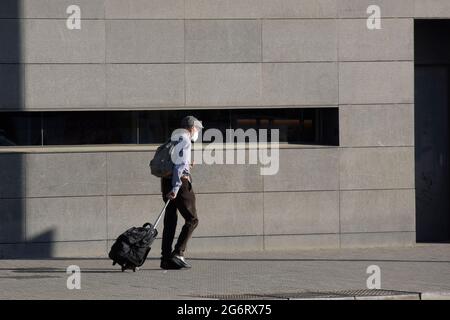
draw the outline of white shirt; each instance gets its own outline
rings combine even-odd
[[[175,147],[175,152],[173,158],[174,165],[172,175],[172,191],[176,196],[182,184],[181,176],[186,175],[190,175],[191,151],[192,146],[190,134],[187,130],[183,129],[185,130],[179,134],[172,134],[172,141],[181,140]]]

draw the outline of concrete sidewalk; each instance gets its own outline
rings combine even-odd
[[[264,297],[269,298],[334,298],[324,292],[348,290],[350,298],[359,297],[356,290],[367,289],[366,282],[369,276],[366,272],[368,265],[378,265],[381,270],[381,289],[407,292],[406,298],[450,298],[450,244],[434,244],[403,248],[346,249],[336,250],[278,251],[236,253],[210,253],[191,255],[187,257],[193,265],[193,269],[164,271],[159,268],[159,260],[156,250],[150,253],[150,257],[142,269],[135,273],[128,271],[123,274],[117,266],[113,267],[108,259],[62,259],[40,260],[0,260],[0,299],[185,299],[210,298],[240,298],[239,294],[248,294],[248,298]],[[66,284],[69,275],[65,269],[70,265],[78,265],[81,269],[81,289],[68,290]],[[305,292],[313,293],[308,296],[300,294]]]

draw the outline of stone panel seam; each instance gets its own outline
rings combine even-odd
[[[269,237],[292,236],[334,236],[339,235],[339,233],[287,233],[285,234],[265,234],[267,235],[260,234],[238,235],[213,235],[197,236],[193,235],[192,238],[201,239],[226,238],[239,238],[262,237],[266,236]],[[51,241],[47,242],[45,241],[41,241],[7,242],[0,242],[0,245],[30,244],[51,243],[69,243],[92,242],[97,242],[114,241],[115,239],[111,238],[109,239],[92,239],[58,240]],[[409,231],[397,230],[395,231],[381,231],[359,232],[344,232],[340,234],[345,235],[359,235],[382,234],[387,234],[410,233],[414,235],[415,231]],[[156,239],[162,239],[159,235]]]
[[[336,36],[337,52],[336,61],[337,59],[337,84],[338,88],[337,92],[338,98],[337,96],[338,106],[338,120],[340,113],[340,90],[341,92],[340,83],[340,30],[341,20],[338,13],[338,7],[336,7],[336,14],[337,18],[336,20],[337,26],[336,30],[337,30]],[[338,244],[338,248],[341,248],[341,188],[340,184],[341,174],[340,168],[341,154],[341,150],[339,147],[337,151],[338,161],[337,179],[338,183],[338,219],[339,229]],[[341,146],[340,132],[341,134],[341,125],[339,121],[338,125],[339,129],[338,128],[339,134],[338,138],[339,142],[338,145]]]
[[[186,26],[186,1],[184,1],[183,4],[183,13],[184,11],[183,20],[184,27],[183,34],[183,42],[184,40],[183,47],[183,58],[184,78],[184,84],[183,82],[184,90],[184,105],[182,106],[186,106],[187,104],[187,86],[186,67],[186,48],[187,44],[186,39],[186,31],[187,33]]]
[[[386,191],[415,190],[414,186],[407,188],[388,188],[356,189],[328,189],[306,190],[272,190],[258,191],[236,192],[231,191],[203,192],[196,192],[196,194],[213,195],[236,194],[247,194],[270,193],[296,193],[317,192],[315,193],[324,192],[337,192],[342,191],[346,192],[359,191]],[[41,199],[64,198],[81,198],[96,197],[100,198],[104,196],[104,194],[99,194],[97,195],[74,195],[52,196],[21,197],[0,197],[0,200],[12,200],[35,199]],[[107,196],[111,197],[144,196],[159,196],[159,193],[148,193],[144,194],[140,193],[134,194],[108,194]]]
[[[262,175],[262,190],[263,188],[262,195],[262,210],[263,218],[262,216],[263,226],[263,231],[262,229],[263,237],[262,242],[263,246],[263,250],[265,250],[265,199],[264,194],[265,196],[264,179],[264,175]]]

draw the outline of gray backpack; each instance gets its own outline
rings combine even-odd
[[[174,164],[172,160],[172,153],[173,155],[175,145],[179,143],[179,141],[171,141],[170,139],[162,145],[158,147],[153,158],[150,162],[149,165],[151,172],[151,174],[159,178],[164,177],[171,176]]]

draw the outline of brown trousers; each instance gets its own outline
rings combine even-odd
[[[172,244],[174,239],[177,223],[177,208],[185,221],[185,222],[179,235],[173,253],[183,255],[189,240],[198,224],[198,219],[196,209],[195,194],[192,187],[192,183],[185,179],[181,179],[182,185],[179,190],[175,199],[171,200],[166,209],[164,220],[164,226],[162,238],[162,247],[161,254],[163,259],[171,257],[172,251]],[[166,195],[171,191],[172,187],[171,178],[161,178],[161,189],[164,202],[168,201]]]

